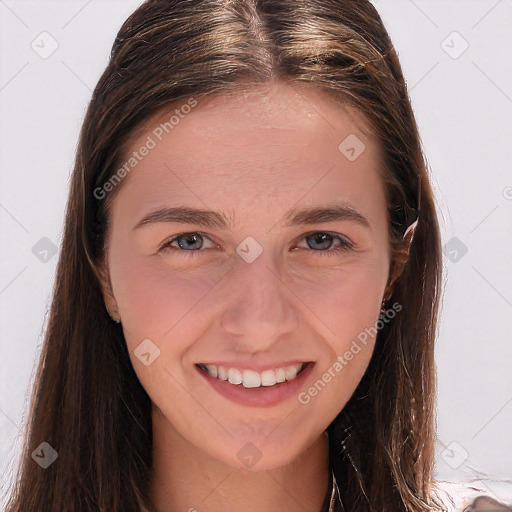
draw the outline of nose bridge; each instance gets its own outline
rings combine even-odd
[[[274,263],[271,251],[264,251],[255,260],[249,263],[242,258],[233,266],[233,274],[227,277],[230,290],[228,294],[230,300],[223,309],[222,318],[222,325],[228,332],[247,336],[255,344],[259,338],[268,344],[280,336],[297,328],[297,312],[290,298],[293,296],[286,286],[279,274],[279,266]]]

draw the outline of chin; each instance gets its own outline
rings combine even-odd
[[[229,447],[225,446],[226,449],[211,455],[216,459],[223,463],[236,468],[252,471],[263,471],[276,469],[291,464],[301,456],[314,442],[308,443],[305,438],[298,446],[297,439],[293,439],[293,445],[290,441],[289,436],[287,442],[283,442],[280,438],[270,439],[263,437],[257,439],[253,438],[244,441],[234,440],[229,443]]]

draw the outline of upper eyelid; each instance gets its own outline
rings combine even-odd
[[[312,236],[316,234],[325,234],[329,235],[334,238],[337,238],[344,242],[348,245],[353,246],[355,245],[353,241],[348,237],[344,234],[331,231],[321,230],[317,230],[315,231],[311,231],[304,234],[300,235],[299,240],[302,240],[310,236]]]

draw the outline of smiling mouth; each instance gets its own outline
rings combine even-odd
[[[200,363],[195,365],[210,376],[219,380],[227,381],[235,387],[258,388],[277,386],[282,383],[293,380],[308,367],[314,364],[313,362],[305,362],[284,367],[265,370],[261,372],[257,372],[253,370],[242,370],[233,367],[225,368],[227,367]]]

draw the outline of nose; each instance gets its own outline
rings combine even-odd
[[[264,251],[259,257],[250,264],[240,259],[226,278],[226,283],[221,291],[223,300],[226,300],[221,317],[221,326],[228,333],[237,338],[238,343],[244,345],[238,348],[248,353],[264,352],[279,339],[295,331],[299,323],[299,313],[294,304],[294,292],[288,288],[276,266],[271,260],[270,251]]]

